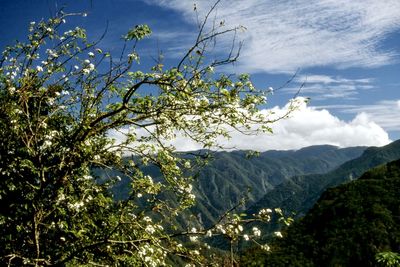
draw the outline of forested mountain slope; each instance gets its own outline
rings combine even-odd
[[[400,253],[400,159],[371,170],[362,175],[359,179],[325,191],[314,207],[308,212],[306,216],[290,226],[284,234],[284,238],[276,242],[271,253],[266,253],[259,251],[250,251],[243,259],[245,265],[264,266],[378,266],[375,257],[377,253],[390,251]]]
[[[326,146],[314,146],[305,148],[295,151],[269,151],[262,153],[257,157],[246,159],[246,151],[222,152],[216,153],[210,164],[200,171],[193,187],[198,203],[192,210],[195,214],[199,215],[206,224],[212,221],[226,210],[237,204],[241,197],[249,190],[247,205],[250,205],[281,183],[285,182],[291,177],[295,175],[325,173],[335,168],[345,162],[360,156],[366,147],[340,148],[324,145]]]
[[[293,212],[298,216],[304,215],[315,203],[323,192],[328,188],[356,179],[364,172],[374,167],[400,158],[400,140],[383,147],[371,147],[365,150],[363,154],[359,157],[344,163],[337,168],[325,174],[297,175],[285,181],[266,194],[248,210],[249,214],[256,212],[261,208],[268,207],[272,208],[279,207],[283,210],[289,213]]]
[[[211,223],[225,211],[237,204],[240,199],[246,194],[250,197],[247,202],[248,207],[278,185],[286,181],[292,176],[302,174],[325,173],[335,168],[346,161],[353,159],[361,155],[366,148],[364,147],[341,148],[327,145],[320,146],[312,146],[298,150],[282,151],[269,151],[261,153],[259,156],[247,158],[248,151],[218,152],[212,153],[212,158],[209,164],[193,172],[192,175],[196,177],[193,186],[193,191],[196,196],[197,203],[191,210],[203,224],[207,224]],[[115,197],[120,199],[128,196],[130,189],[127,179],[121,174],[122,181],[115,186],[114,191]],[[160,174],[154,166],[147,166],[145,172],[153,177],[157,177]],[[97,170],[96,174],[106,179],[105,172]],[[113,176],[118,175],[110,171],[106,171]]]

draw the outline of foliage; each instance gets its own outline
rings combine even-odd
[[[360,157],[355,158],[326,173],[303,175],[296,175],[278,185],[272,190],[266,194],[246,211],[249,213],[253,213],[263,207],[279,207],[286,212],[290,214],[294,213],[297,217],[304,216],[307,212],[317,201],[323,192],[327,189],[355,179],[370,169],[380,165],[400,158],[400,141],[395,141],[383,147],[375,147],[367,148]],[[268,228],[270,225],[266,225]]]
[[[357,180],[326,191],[317,203],[304,218],[292,224],[287,230],[283,238],[271,245],[273,249],[271,254],[260,255],[259,261],[268,263],[268,266],[284,266],[279,264],[283,260],[290,260],[286,266],[295,266],[295,264],[311,264],[311,266],[376,266],[376,264],[397,266],[400,243],[400,216],[399,211],[400,202],[399,198],[400,192],[400,161],[397,160],[366,172]],[[246,261],[249,256],[244,257]]]
[[[357,157],[364,151],[364,147],[344,148],[339,148],[332,146],[314,146],[295,151],[271,151],[261,152],[258,156],[246,159],[246,151],[217,152],[207,151],[203,152],[209,163],[203,167],[190,172],[195,178],[192,191],[196,198],[196,203],[189,210],[205,227],[210,226],[227,210],[238,203],[242,197],[246,197],[245,208],[253,204],[271,190],[294,175],[316,173],[324,173],[347,161]],[[122,181],[114,186],[115,195],[121,199],[129,196],[129,179],[120,174]],[[149,165],[144,172],[155,178],[160,175],[156,167]],[[251,211],[250,215],[257,212],[264,207],[260,206],[257,210]],[[104,172],[98,174],[104,176]]]
[[[391,252],[381,252],[376,255],[376,260],[379,265],[379,266],[392,267],[400,266],[400,255],[399,253]]]
[[[177,257],[187,263],[199,264],[205,261],[207,245],[197,241],[205,236],[222,235],[233,241],[245,237],[243,225],[250,220],[234,214],[234,209],[226,213],[213,225],[207,228],[191,228],[178,232],[170,222],[195,201],[191,186],[192,178],[182,175],[197,161],[179,156],[168,142],[179,134],[203,144],[204,148],[218,147],[217,137],[229,137],[229,132],[233,129],[248,133],[271,130],[269,125],[280,118],[259,112],[259,106],[266,103],[267,93],[256,89],[247,74],[232,76],[214,72],[218,66],[234,62],[237,57],[233,45],[226,58],[211,60],[206,59],[208,44],[214,44],[218,35],[237,32],[238,28],[224,29],[224,25],[205,27],[210,10],[193,45],[175,67],[165,68],[162,62],[158,62],[146,73],[138,68],[140,40],[152,33],[147,26],[142,25],[132,28],[125,37],[125,48],[116,60],[111,53],[103,51],[99,42],[88,42],[85,30],[79,27],[63,32],[64,24],[71,14],[59,13],[49,20],[31,24],[28,40],[6,48],[0,60],[0,171],[1,175],[0,192],[0,265],[19,266],[23,265],[44,266],[108,265],[151,266],[166,265],[168,260]],[[106,179],[99,179],[92,170],[97,168],[115,170],[130,178],[128,198],[118,201],[113,199],[110,189],[121,177],[112,174]],[[149,164],[156,165],[162,176],[159,180],[143,173],[143,167]],[[246,238],[255,240],[261,233],[253,228]],[[268,221],[269,213],[260,213],[253,219]],[[119,141],[111,137],[117,133],[123,136]],[[296,108],[296,101],[293,101],[288,112]],[[134,155],[128,160],[123,160],[123,155]],[[190,242],[192,246],[182,246],[182,242]]]

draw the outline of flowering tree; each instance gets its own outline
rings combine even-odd
[[[0,200],[0,265],[18,266],[22,265],[45,266],[52,265],[69,266],[84,265],[103,266],[114,264],[157,266],[167,264],[169,259],[176,257],[188,263],[199,263],[205,260],[205,254],[200,251],[206,244],[199,242],[201,238],[218,234],[228,237],[232,242],[240,238],[249,240],[261,235],[257,228],[247,231],[242,226],[251,220],[228,212],[210,228],[176,229],[172,222],[186,208],[194,203],[195,197],[191,192],[191,179],[184,173],[196,163],[194,158],[182,157],[169,142],[178,134],[190,138],[208,148],[218,146],[216,138],[220,136],[228,137],[231,129],[245,132],[270,131],[269,124],[280,118],[271,119],[269,114],[260,113],[258,107],[266,102],[266,92],[255,89],[248,75],[231,76],[215,73],[216,67],[236,61],[234,46],[225,59],[210,61],[206,59],[207,48],[219,35],[236,32],[239,28],[224,29],[222,25],[206,27],[207,16],[193,45],[175,66],[167,69],[159,61],[147,72],[140,71],[137,65],[140,59],[137,48],[142,40],[152,33],[146,25],[139,25],[130,30],[125,37],[125,49],[117,60],[109,53],[102,50],[98,42],[92,43],[87,40],[85,30],[79,27],[62,33],[60,30],[70,14],[60,12],[53,18],[30,25],[28,40],[6,48],[0,60]],[[110,188],[121,178],[111,172],[106,180],[95,176],[95,169],[117,171],[130,179],[128,198],[117,201],[112,197]],[[163,178],[155,179],[144,172],[144,167],[150,164],[158,168]],[[271,211],[263,210],[253,219],[268,221]],[[120,132],[125,137],[117,141],[110,137],[113,132]],[[183,241],[196,245],[182,246]]]

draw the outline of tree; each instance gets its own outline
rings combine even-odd
[[[229,76],[213,71],[219,66],[235,62],[239,51],[233,46],[227,57],[220,60],[208,60],[206,56],[208,47],[219,35],[236,32],[241,28],[225,29],[223,25],[207,27],[206,23],[212,8],[200,26],[196,41],[175,67],[167,68],[159,61],[147,72],[142,72],[137,65],[140,59],[138,48],[141,41],[152,33],[147,25],[139,25],[131,29],[124,38],[125,47],[118,59],[101,49],[101,43],[87,41],[85,30],[80,27],[61,33],[67,18],[72,15],[61,12],[49,20],[31,24],[28,40],[6,48],[0,60],[0,200],[0,259],[2,265],[65,266],[87,265],[100,266],[114,264],[158,266],[163,264],[172,257],[178,257],[189,263],[200,263],[207,253],[199,253],[204,244],[182,246],[182,242],[189,242],[206,235],[223,234],[234,240],[242,236],[244,219],[239,216],[227,213],[209,229],[175,229],[173,218],[178,217],[182,211],[194,203],[195,197],[191,192],[191,177],[184,171],[190,169],[197,160],[177,154],[169,142],[179,134],[201,143],[205,149],[218,146],[216,141],[219,136],[229,137],[229,131],[233,129],[247,133],[270,130],[269,125],[280,118],[271,119],[270,114],[260,113],[259,106],[266,103],[267,93],[253,87],[249,75]],[[117,171],[130,179],[130,198],[116,201],[109,190],[120,178]],[[149,164],[157,166],[163,179],[157,180],[143,172],[143,168]],[[105,180],[96,176],[96,169],[115,171]],[[268,220],[270,213],[263,211],[255,219]],[[117,131],[125,137],[115,141],[110,135]],[[260,234],[255,230],[253,236],[245,235],[248,239]]]

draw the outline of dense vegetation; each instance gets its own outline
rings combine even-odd
[[[363,174],[359,179],[328,190],[324,193],[313,208],[301,219],[288,228],[283,238],[275,242],[271,253],[267,254],[258,250],[249,251],[243,259],[244,263],[255,266],[378,266],[379,255],[392,255],[400,252],[400,159],[371,170]],[[392,252],[392,254],[380,254],[382,252]]]
[[[200,240],[214,235],[224,236],[232,243],[243,237],[244,219],[232,211],[208,228],[192,226],[185,229],[177,229],[175,222],[187,208],[194,204],[195,196],[192,191],[193,178],[187,173],[202,157],[187,158],[175,153],[176,149],[170,142],[179,135],[191,139],[207,149],[219,147],[218,138],[228,138],[233,129],[248,134],[271,131],[270,124],[285,117],[298,106],[301,99],[290,101],[287,113],[280,116],[260,112],[260,106],[265,107],[269,91],[256,89],[247,74],[227,75],[217,71],[219,66],[233,63],[237,58],[241,46],[234,42],[225,56],[208,58],[209,46],[215,47],[219,35],[231,34],[233,41],[240,28],[226,28],[223,23],[206,23],[212,14],[217,1],[203,21],[199,21],[199,32],[192,45],[173,66],[165,66],[161,56],[148,70],[140,65],[142,40],[151,36],[151,29],[146,25],[138,25],[129,30],[122,40],[124,49],[119,53],[107,51],[101,44],[101,40],[89,41],[82,27],[67,28],[66,24],[70,17],[84,14],[67,14],[60,11],[50,20],[30,23],[27,39],[5,48],[0,59],[0,266],[75,266],[84,265],[156,266],[168,264],[170,260],[177,259],[186,264],[205,264],[210,253],[204,252],[209,246]],[[106,179],[97,176],[94,169],[111,169],[129,178],[127,198],[116,200],[110,190],[122,178],[114,172]],[[148,165],[156,166],[160,174],[159,179],[143,172]],[[268,221],[268,214],[260,213],[253,219]],[[261,235],[256,228],[247,238],[257,238]],[[135,155],[125,160],[123,155]],[[230,262],[235,263],[232,255]]]
[[[205,24],[216,6],[214,5],[203,22],[199,22],[199,32],[193,44],[175,66],[165,66],[161,58],[148,70],[139,69],[141,40],[151,35],[150,27],[138,24],[123,37],[124,48],[118,56],[102,48],[100,41],[92,42],[87,39],[85,30],[79,27],[69,30],[65,26],[66,20],[79,14],[58,13],[50,20],[30,23],[28,39],[6,48],[0,59],[0,265],[17,266],[109,266],[216,265],[226,262],[233,266],[236,262],[233,247],[243,240],[252,241],[266,252],[270,247],[261,240],[262,233],[258,227],[249,227],[255,222],[270,222],[272,216],[283,217],[280,209],[260,209],[251,217],[237,213],[233,207],[247,187],[254,187],[249,201],[255,201],[268,191],[303,179],[289,177],[296,173],[322,173],[359,154],[363,148],[337,150],[331,147],[318,147],[292,152],[268,152],[246,163],[242,152],[222,153],[215,166],[197,173],[192,170],[203,163],[202,155],[176,153],[176,149],[170,141],[181,135],[202,145],[204,149],[219,148],[218,138],[229,138],[230,131],[235,130],[248,134],[271,131],[270,124],[287,116],[305,99],[294,99],[287,105],[288,111],[280,116],[259,111],[260,107],[265,107],[269,91],[256,89],[247,74],[233,76],[215,72],[219,66],[235,62],[239,48],[234,43],[224,58],[207,59],[209,45],[214,47],[220,34],[230,34],[234,37],[240,28],[226,29],[223,23]],[[301,189],[310,192],[312,200],[325,188],[344,181],[331,173],[327,175],[334,178],[321,182],[322,175],[314,174]],[[206,242],[215,236],[225,239],[230,246],[229,258],[216,259],[226,253],[211,249]],[[388,159],[376,157],[379,153],[370,149],[374,157],[368,158],[368,150],[360,159],[366,167]],[[346,179],[360,172],[351,162],[341,166]],[[195,204],[196,196],[200,203],[191,210],[202,223],[187,220],[187,210]],[[316,256],[317,264],[324,261]],[[399,155],[395,151],[390,156]],[[389,217],[386,211],[382,216]]]
[[[249,208],[248,213],[251,214],[263,207],[279,207],[283,210],[289,213],[298,216],[303,216],[316,202],[321,195],[327,188],[336,186],[355,179],[368,170],[381,164],[400,158],[400,139],[383,147],[371,147],[365,150],[362,155],[341,165],[337,168],[329,172],[322,174],[300,175],[294,176],[277,186],[251,207]]]
[[[196,204],[190,208],[192,214],[206,226],[212,225],[224,212],[238,204],[242,198],[246,197],[246,203],[240,208],[244,209],[254,203],[278,185],[286,181],[294,175],[307,174],[325,173],[337,167],[343,163],[359,156],[365,149],[364,147],[342,148],[331,146],[313,146],[294,151],[269,151],[261,153],[257,156],[249,158],[247,151],[215,152],[210,154],[209,164],[200,167],[191,174],[196,177],[193,182],[193,192],[196,196]],[[113,190],[116,198],[121,199],[126,198],[129,194],[129,180],[120,173],[122,181],[115,186]],[[160,175],[156,167],[148,166],[145,171],[153,177]],[[104,172],[98,174],[105,177]]]

